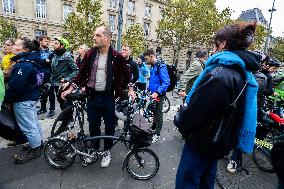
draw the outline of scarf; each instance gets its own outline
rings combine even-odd
[[[215,68],[222,65],[230,65],[237,64],[241,67],[245,74],[245,77],[248,82],[246,89],[245,96],[245,104],[243,118],[238,140],[237,148],[246,153],[251,153],[253,150],[256,130],[257,122],[257,92],[258,88],[257,83],[251,71],[248,71],[246,63],[236,54],[232,52],[228,51],[223,51],[225,52],[220,52],[215,54],[208,59],[205,64],[206,66],[204,70],[196,80],[193,85],[191,90],[186,98],[186,102],[189,103],[192,95],[195,91],[200,82],[206,74],[210,72]]]

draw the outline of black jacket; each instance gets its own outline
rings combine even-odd
[[[216,124],[220,124],[221,116],[226,115],[226,107],[229,107],[232,102],[236,99],[239,94],[245,83],[243,74],[237,66],[220,66],[216,68],[211,72],[207,74],[200,83],[199,87],[196,88],[186,109],[181,116],[179,120],[183,120],[181,124],[189,125],[186,128],[186,133],[195,133],[209,125]],[[242,95],[237,102],[237,106],[234,117],[232,122],[237,126],[233,128],[237,131],[241,128],[239,128],[242,115],[244,107],[244,95]],[[191,138],[185,141],[192,146],[198,145],[198,140],[194,142]],[[226,118],[223,119],[226,121]]]
[[[128,63],[131,68],[132,74],[132,83],[135,83],[139,78],[139,71],[138,64],[132,59],[134,58],[129,58],[131,59],[127,60]]]
[[[266,92],[265,94],[268,96],[272,95],[274,93],[273,88],[273,79],[269,72],[266,70],[262,70],[261,72],[267,77],[267,81]]]

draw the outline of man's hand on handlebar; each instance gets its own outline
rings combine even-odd
[[[61,93],[61,97],[63,100],[67,100],[64,98],[69,94],[71,94],[73,90],[74,90],[72,86],[70,86],[69,89]]]

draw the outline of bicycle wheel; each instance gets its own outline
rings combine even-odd
[[[159,165],[160,165],[158,157],[153,151],[147,148],[142,148],[144,149],[135,149],[130,152],[127,156],[125,160],[126,162],[126,167],[127,171],[134,179],[141,180],[147,180],[151,178],[156,175],[159,169]]]
[[[165,96],[163,102],[163,113],[167,113],[170,109],[170,102],[167,96]]]
[[[51,166],[57,169],[63,169],[67,168],[72,165],[75,159],[74,150],[69,142],[63,139],[57,138],[53,138],[47,142],[44,148],[44,154],[45,158]]]
[[[270,157],[270,153],[269,149],[263,148],[259,146],[258,146],[254,148],[253,153],[253,160],[259,169],[265,172],[272,173],[274,172],[274,167],[273,169],[272,163]]]

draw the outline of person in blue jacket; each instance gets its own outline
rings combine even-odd
[[[152,129],[155,130],[152,141],[152,143],[154,143],[158,141],[160,137],[160,133],[163,125],[163,111],[162,113],[163,105],[163,100],[168,87],[170,84],[170,78],[167,69],[166,65],[164,63],[157,60],[156,55],[153,49],[149,49],[151,50],[147,50],[144,54],[145,61],[149,64],[151,64],[152,68],[150,72],[149,89],[151,93],[151,98],[155,100],[156,104],[156,108],[153,109],[153,124]]]
[[[32,41],[26,37],[18,39],[13,47],[13,53],[17,56],[13,57],[12,61],[16,63],[13,68],[9,80],[8,85],[5,96],[4,103],[12,105],[16,120],[20,128],[26,137],[29,143],[28,151],[19,155],[15,155],[15,163],[20,164],[25,163],[33,159],[40,157],[42,149],[42,132],[41,127],[38,121],[36,107],[37,100],[39,99],[40,94],[39,87],[41,83],[43,78],[40,79],[39,71],[38,64],[39,66],[38,59],[39,61],[38,53],[34,53],[39,49],[39,44],[36,40]]]
[[[137,62],[139,70],[139,78],[136,82],[136,86],[137,86],[139,90],[145,90],[146,88],[147,83],[147,79],[149,76],[149,69],[145,63],[146,62],[142,61],[142,57],[144,60],[144,58],[142,55],[141,57],[137,59]]]

